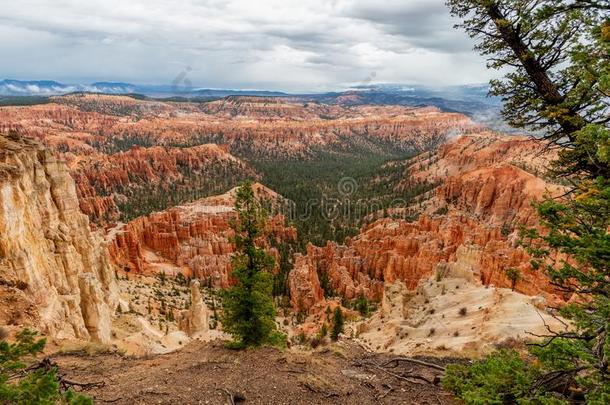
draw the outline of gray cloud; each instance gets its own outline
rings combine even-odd
[[[306,2],[294,0],[185,0],[178,2],[167,0],[89,0],[85,2],[78,0],[23,0],[19,2],[5,2],[0,20],[0,77],[27,79],[53,79],[71,82],[86,80],[130,81],[136,83],[169,83],[189,65],[194,69],[189,72],[189,80],[200,87],[229,87],[266,88],[291,91],[339,89],[361,81],[374,71],[377,82],[403,82],[427,84],[458,84],[484,81],[488,75],[483,60],[471,51],[472,43],[466,35],[452,28],[453,22],[442,0],[310,0]]]

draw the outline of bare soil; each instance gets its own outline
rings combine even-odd
[[[79,382],[104,382],[104,386],[85,391],[96,403],[133,404],[374,404],[453,404],[452,396],[437,385],[403,375],[416,374],[432,381],[439,371],[429,367],[401,362],[378,368],[393,357],[368,352],[351,342],[341,342],[320,347],[316,351],[308,350],[264,348],[235,351],[226,348],[221,341],[207,342],[194,342],[173,353],[140,358],[128,357],[115,353],[89,355],[82,353],[58,354],[52,356],[66,379]],[[442,365],[440,359],[424,359]]]

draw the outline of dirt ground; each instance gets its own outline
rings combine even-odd
[[[379,367],[394,357],[370,353],[351,342],[341,342],[319,347],[314,351],[290,349],[282,351],[274,348],[265,348],[236,351],[225,348],[222,342],[193,342],[181,350],[172,353],[141,358],[128,357],[115,353],[89,355],[82,353],[58,354],[52,356],[66,379],[79,382],[104,382],[104,386],[85,391],[96,403],[131,404],[372,404],[428,404],[441,405],[453,403],[452,396],[436,385],[416,379],[403,377],[406,373],[417,374],[431,381],[439,372],[432,368],[401,362]],[[442,365],[442,360],[424,359]]]

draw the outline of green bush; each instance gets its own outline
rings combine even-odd
[[[455,364],[448,365],[442,383],[444,388],[454,393],[467,404],[557,404],[566,403],[548,394],[540,394],[532,390],[533,383],[541,375],[540,369],[522,359],[516,350],[501,350],[486,358],[471,365]]]
[[[71,390],[63,391],[58,380],[56,368],[51,364],[35,364],[35,358],[43,349],[46,342],[45,338],[36,339],[36,332],[24,330],[17,334],[15,343],[10,343],[5,340],[0,341],[0,404],[65,404],[84,405],[93,403],[88,397],[75,393]]]

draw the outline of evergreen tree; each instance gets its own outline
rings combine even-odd
[[[58,380],[56,368],[51,364],[39,363],[38,365],[34,363],[35,356],[43,350],[46,342],[44,338],[36,339],[36,333],[28,330],[24,330],[17,334],[15,343],[10,343],[4,339],[0,341],[0,403],[5,404],[70,404],[79,405],[92,404],[91,400],[83,395],[77,394],[70,390],[62,391]]]
[[[533,265],[546,273],[559,290],[580,297],[561,310],[561,314],[573,322],[570,331],[549,330],[541,344],[532,344],[526,357],[504,352],[496,353],[472,366],[455,365],[448,368],[444,384],[468,403],[563,403],[570,401],[600,404],[610,403],[610,200],[610,3],[606,0],[448,0],[453,15],[465,19],[461,26],[472,36],[480,40],[477,49],[489,57],[490,67],[508,69],[504,79],[492,82],[491,94],[502,96],[505,102],[503,114],[513,126],[537,130],[550,145],[559,148],[559,158],[554,162],[552,173],[570,185],[570,192],[561,199],[548,199],[537,205],[543,232],[533,229],[523,232],[523,239],[533,258]],[[556,258],[568,256],[570,260]]]
[[[334,309],[333,318],[333,326],[330,337],[334,341],[338,341],[339,335],[343,332],[344,328],[344,322],[343,313],[340,307],[338,306]]]
[[[238,188],[236,196],[235,209],[237,217],[232,225],[235,232],[235,241],[237,252],[233,259],[233,265],[232,276],[237,284],[223,293],[223,312],[222,319],[223,329],[236,338],[235,347],[257,346],[266,343],[274,343],[277,336],[275,320],[275,310],[272,297],[273,283],[273,277],[270,271],[274,264],[274,259],[261,248],[256,245],[256,241],[264,235],[266,215],[255,196],[251,183],[246,183]]]

